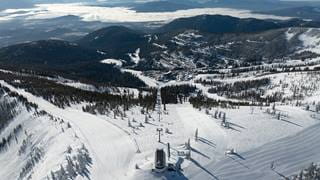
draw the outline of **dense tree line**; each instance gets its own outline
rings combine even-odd
[[[227,78],[239,76],[242,73],[254,72],[258,72],[264,75],[277,73],[290,72],[316,72],[320,70],[320,67],[315,66],[317,67],[310,68],[307,66],[314,66],[319,64],[319,62],[317,61],[309,61],[299,64],[288,64],[284,63],[270,64],[254,64],[245,62],[245,63],[240,66],[238,65],[233,65],[233,68],[226,71],[221,71],[217,68],[202,70],[197,73],[202,74],[207,74],[216,75],[217,77],[222,79]],[[207,80],[198,80],[198,82],[204,81],[203,84],[206,84]]]
[[[271,100],[267,100],[267,98],[261,98],[264,94],[265,90],[261,88],[266,86],[270,84],[271,81],[270,78],[265,78],[261,79],[257,79],[244,81],[237,81],[233,83],[229,83],[219,84],[214,87],[211,88],[207,91],[210,93],[215,93],[219,95],[220,96],[224,96],[228,98],[236,99],[240,99],[259,102],[268,101],[268,102]],[[268,98],[273,101],[273,98],[269,97]]]
[[[182,103],[187,101],[187,99],[191,94],[196,92],[196,87],[191,85],[176,85],[172,86],[168,86],[161,88],[161,93],[162,103],[165,104],[173,104]]]
[[[118,96],[120,97],[113,100],[115,101],[111,101],[107,99],[94,101],[91,103],[87,105],[82,108],[84,112],[88,112],[92,114],[98,114],[105,115],[110,114],[112,110],[114,116],[126,117],[126,111],[128,111],[131,107],[138,106],[142,107],[146,112],[154,110],[156,103],[156,90],[152,90],[151,94],[144,95],[140,92],[137,99],[133,97],[133,95],[127,96],[129,95],[122,96]]]
[[[208,98],[200,93],[199,92],[196,96],[190,97],[189,101],[193,106],[195,108],[202,109],[200,108],[204,108],[221,107],[226,108],[234,106],[247,106],[251,104],[248,102],[243,102],[239,101],[239,102],[217,100]]]
[[[269,85],[271,81],[270,78],[264,78],[262,79],[257,79],[242,81],[237,81],[233,83],[221,84],[209,89],[209,92],[212,93],[230,92],[234,92],[237,93],[245,90],[252,89],[256,89],[265,86]]]
[[[156,89],[141,89],[141,90],[137,99],[134,95],[135,94],[125,93],[121,95],[116,95],[108,93],[95,92],[87,91],[56,83],[52,81],[45,79],[37,77],[31,76],[18,76],[13,74],[5,73],[0,73],[0,79],[2,79],[14,86],[18,88],[24,89],[29,92],[37,96],[42,97],[48,101],[61,108],[67,107],[77,103],[86,102],[90,104],[87,108],[83,109],[90,112],[100,109],[110,109],[108,110],[120,109],[127,110],[132,107],[138,105],[147,109],[153,109],[155,105],[156,99]],[[24,102],[26,105],[27,100],[15,93],[10,92],[10,90],[6,89],[13,96],[17,97],[19,101]],[[141,91],[148,92],[147,94],[142,94]],[[19,81],[15,80],[19,79]]]
[[[307,68],[309,67],[307,66],[313,66],[319,64],[319,62],[313,61],[310,62],[305,62],[302,64],[288,64],[284,63],[270,64],[257,65],[247,64],[246,66],[238,67],[232,69],[231,68],[229,73],[234,74],[245,73],[254,71],[258,71],[267,73],[270,72],[274,73],[281,72],[290,72],[309,71],[316,71],[318,70],[316,66],[314,69]]]
[[[223,82],[210,79],[199,79],[194,82],[197,83],[204,85],[218,86],[223,84]]]

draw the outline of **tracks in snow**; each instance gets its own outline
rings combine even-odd
[[[238,179],[236,180],[259,179],[263,180],[274,179],[280,179],[284,176],[289,176],[294,174],[305,168],[312,162],[320,162],[320,143],[319,139],[320,135],[320,124],[318,124],[302,131],[293,136],[288,137],[269,143],[251,151],[241,154],[241,158],[234,156],[227,157],[223,160],[217,163],[212,163],[205,167],[213,171],[213,174],[217,176],[220,179],[227,180]],[[190,179],[205,179],[210,177],[207,174],[200,172],[196,175]],[[270,168],[272,163],[274,163],[275,169],[273,170]]]

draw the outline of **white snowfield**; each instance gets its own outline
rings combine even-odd
[[[106,59],[99,62],[106,64],[111,64],[121,67],[123,64],[123,60],[113,59]]]
[[[316,125],[306,129],[299,133],[262,146],[256,149],[241,154],[241,157],[233,156],[228,157],[217,163],[213,163],[205,167],[206,169],[210,169],[215,176],[215,179],[233,180],[235,179],[239,180],[258,179],[260,180],[281,179],[289,175],[296,174],[304,168],[309,166],[311,162],[320,162],[320,143],[319,139],[320,135],[320,124]],[[190,179],[212,179],[212,176],[206,173],[199,172],[190,177]]]
[[[130,53],[128,54],[130,58],[133,63],[137,64],[141,61],[140,54],[140,48],[138,48],[134,53]]]
[[[306,111],[304,107],[298,107],[290,105],[276,105],[276,114],[266,113],[273,107],[241,107],[237,109],[223,109],[199,110],[194,108],[188,103],[166,106],[167,111],[162,111],[162,115],[159,121],[157,112],[151,112],[147,115],[141,113],[141,107],[136,107],[127,112],[125,118],[114,118],[112,114],[106,116],[89,114],[82,112],[81,108],[73,106],[66,109],[61,109],[42,99],[20,89],[16,89],[4,81],[0,81],[1,85],[8,87],[12,91],[18,93],[39,106],[43,110],[70,123],[73,127],[69,134],[77,134],[78,139],[74,146],[79,146],[82,142],[88,149],[93,161],[89,171],[89,177],[94,180],[117,179],[123,180],[158,179],[169,179],[173,180],[188,179],[225,179],[236,180],[241,179],[245,180],[258,179],[281,179],[281,176],[289,176],[298,172],[313,162],[320,162],[320,143],[319,139],[320,115],[312,111]],[[169,162],[175,163],[179,161],[183,170],[180,174],[170,172],[157,174],[150,172],[154,165],[154,154],[156,148],[164,148],[167,152],[167,143],[170,143],[171,156]],[[49,155],[48,159],[43,161],[43,170],[34,169],[38,179],[45,178],[52,169],[59,169],[54,159],[58,156],[62,162],[65,146],[56,152],[60,141],[55,141],[56,146],[48,146],[46,150]],[[285,73],[272,76],[272,82],[275,86],[281,80],[286,82],[294,75],[297,80],[292,82],[292,86],[304,79],[310,79],[303,85],[315,87],[314,82],[318,76],[310,77],[306,74]],[[180,84],[176,82],[171,82],[167,84],[161,84],[155,80],[142,74],[142,72],[130,70],[122,70],[135,74],[148,85],[152,87]],[[230,126],[229,130],[221,126],[222,118],[213,116],[217,112],[226,113],[226,120]],[[67,144],[76,138],[62,134],[61,144]],[[191,158],[187,160],[184,154],[189,151],[186,145],[189,140],[191,148]],[[309,98],[316,101],[319,94],[313,92]],[[158,140],[157,128],[162,128],[160,144]],[[236,154],[225,155],[226,150],[234,149]],[[0,170],[0,175],[13,171],[9,169]],[[282,88],[289,96],[291,87]],[[7,163],[10,159],[0,154],[0,160],[5,159]],[[278,112],[282,114],[281,119],[276,118]],[[194,137],[198,130],[198,139]],[[88,178],[79,176],[79,180]],[[193,84],[193,80],[189,82],[180,82]],[[237,80],[228,79],[231,83]],[[201,78],[207,78],[204,74]],[[275,168],[271,169],[271,163]],[[16,176],[4,176],[9,178]]]
[[[299,35],[299,40],[302,41],[303,45],[301,52],[304,51],[309,51],[315,53],[320,54],[320,34],[319,36],[320,29],[316,28],[312,28],[307,31]]]
[[[154,79],[144,75],[143,72],[129,69],[120,69],[124,72],[128,72],[136,76],[146,84],[147,86],[152,87],[158,87],[159,83],[158,81]]]
[[[171,174],[156,175],[149,172],[152,167],[154,149],[152,146],[156,138],[147,141],[149,147],[146,153],[142,153],[146,160],[139,159],[138,164],[140,169],[135,172],[134,179],[161,179],[165,177],[169,179],[236,179],[243,176],[243,179],[258,179],[265,174],[261,170],[266,166],[257,167],[256,173],[255,170],[255,163],[260,160],[263,165],[270,166],[273,161],[280,162],[282,155],[286,154],[286,144],[277,143],[279,139],[289,137],[293,140],[297,133],[314,126],[319,126],[320,121],[311,117],[311,113],[296,107],[288,106],[283,106],[279,107],[278,111],[289,113],[289,119],[278,120],[272,115],[265,113],[265,109],[255,108],[252,114],[252,109],[248,107],[241,107],[240,109],[228,110],[220,109],[227,114],[227,120],[231,125],[231,129],[225,129],[220,126],[221,120],[213,118],[214,110],[210,111],[210,115],[192,108],[189,104],[182,105],[168,105],[168,115],[164,116],[164,127],[168,127],[173,133],[172,135],[165,135],[162,142],[170,142],[174,156],[171,161],[175,162],[178,158],[176,154],[179,151],[185,151],[184,142],[190,138],[192,150],[192,160],[184,160],[182,167],[184,168],[183,175]],[[303,157],[300,162],[299,157],[304,155],[300,155],[292,158],[288,154],[282,162],[281,160],[281,166],[286,166],[286,162],[296,165],[289,171],[282,171],[279,165],[279,172],[287,176],[297,172],[313,161],[311,157],[306,155],[309,159]],[[318,134],[315,133],[313,137],[307,136],[300,138],[301,142],[297,143],[293,151],[291,152],[302,153],[306,150],[304,143],[311,141],[314,143]],[[310,147],[314,156],[319,158],[319,154],[315,153],[319,150],[320,143],[317,143]],[[227,158],[224,153],[228,150],[234,148],[238,154]],[[265,175],[265,179],[282,178],[273,172]],[[252,153],[260,159],[249,159],[247,153]],[[229,162],[227,168],[220,172],[220,168],[225,162]],[[272,156],[266,156],[270,149],[277,153]],[[195,141],[195,132],[198,128],[199,136],[199,140]],[[255,149],[262,151],[265,153],[260,156]],[[246,163],[252,164],[250,169],[246,169]],[[232,177],[230,174],[237,173],[238,168],[242,171]],[[138,144],[143,144],[144,139],[138,140]],[[252,172],[257,174],[254,176],[246,176]],[[159,147],[166,149],[165,143]],[[139,137],[143,136],[144,132],[140,132]],[[318,163],[318,158],[313,160]],[[306,142],[301,139],[306,138]],[[143,149],[144,145],[139,148]],[[247,161],[241,158],[248,159]]]
[[[1,179],[11,180],[27,178],[22,174],[22,169],[27,167],[27,163],[30,163],[36,149],[40,154],[44,154],[39,162],[35,164],[34,169],[31,173],[33,179],[45,179],[47,175],[51,172],[59,170],[60,164],[64,164],[66,160],[66,151],[69,147],[75,150],[79,149],[82,145],[82,142],[76,137],[76,133],[72,129],[68,129],[66,124],[59,121],[55,121],[46,116],[37,117],[33,115],[20,105],[17,107],[19,113],[9,125],[1,132],[0,137],[2,139],[9,136],[19,124],[22,127],[21,132],[15,136],[14,142],[11,142],[7,149],[0,153],[0,164],[1,168],[0,171]],[[27,175],[29,175],[29,171],[25,171]],[[75,155],[73,151],[70,155]]]

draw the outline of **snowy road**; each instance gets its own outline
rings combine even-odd
[[[17,89],[2,80],[0,84],[7,87],[12,91],[24,96],[30,102],[36,103],[39,107],[40,110],[44,110],[53,115],[54,116],[61,118],[71,124],[78,136],[84,143],[93,159],[93,163],[90,172],[91,173],[90,178],[95,180],[110,179],[126,179],[126,172],[130,163],[131,158],[134,156],[136,150],[133,141],[128,135],[118,128],[96,116],[77,110],[67,110],[61,109],[41,98],[35,96],[23,90]]]

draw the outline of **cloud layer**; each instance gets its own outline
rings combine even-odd
[[[163,22],[167,22],[177,18],[188,17],[206,14],[215,15],[213,14],[228,15],[243,18],[271,19],[278,19],[282,20],[290,18],[270,15],[256,14],[250,11],[246,10],[240,10],[225,8],[202,8],[185,10],[181,10],[173,12],[155,12],[147,13],[137,12],[129,8],[123,7],[106,7],[92,6],[87,4],[81,3],[70,3],[68,4],[41,4],[37,5],[33,8],[25,9],[8,9],[0,12],[0,21],[6,21],[18,18],[23,19],[46,19],[70,15],[78,16],[85,21],[117,22],[149,22],[154,21]]]

